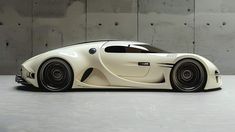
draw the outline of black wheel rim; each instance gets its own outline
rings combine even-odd
[[[51,91],[60,91],[67,88],[71,79],[67,72],[69,72],[67,68],[62,62],[58,61],[54,61],[47,64],[42,67],[43,70],[41,70],[40,74],[42,85],[47,89]]]
[[[182,91],[194,91],[201,87],[202,86],[205,79],[203,78],[205,78],[204,74],[204,70],[202,66],[198,63],[192,62],[185,62],[181,64],[180,64],[174,72],[174,76],[173,81],[176,87]]]

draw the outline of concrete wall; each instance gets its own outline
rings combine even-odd
[[[217,65],[223,74],[235,74],[235,70],[233,58],[235,58],[235,36],[235,13],[235,2],[232,0],[117,0],[26,0],[9,0],[5,1],[1,0],[0,6],[0,74],[15,74],[19,69],[19,65],[25,60],[35,55],[55,48],[65,46],[77,42],[100,39],[112,39],[135,40],[149,43],[160,48],[174,52],[190,52],[199,54],[205,56]]]

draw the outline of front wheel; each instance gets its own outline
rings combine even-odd
[[[44,62],[40,67],[38,73],[38,81],[39,87],[43,88],[44,90],[58,92],[67,90],[71,88],[73,83],[73,73],[72,69],[69,64],[65,61],[61,59],[57,58],[53,58],[55,59],[50,59]]]
[[[176,63],[172,70],[171,69],[170,78],[171,84],[174,90],[178,91],[189,92],[193,92],[202,91],[204,88],[206,84],[207,80],[207,73],[205,67],[198,61],[194,59],[184,59]]]

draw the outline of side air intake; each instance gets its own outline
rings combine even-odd
[[[89,76],[92,72],[93,70],[93,68],[88,68],[84,73],[81,79],[81,82],[84,82]]]

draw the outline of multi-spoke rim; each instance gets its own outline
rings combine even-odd
[[[40,77],[41,85],[45,88],[51,91],[61,91],[67,88],[68,88],[71,83],[72,78],[70,72],[71,72],[69,68],[70,68],[63,60],[57,59],[53,59],[55,60],[50,60],[44,63],[41,68],[39,76]]]
[[[206,77],[205,69],[204,68],[198,61],[189,59],[178,63],[174,68],[172,75],[173,76],[172,79],[174,86],[182,91],[186,91],[190,92],[191,91],[195,91],[201,88],[202,88],[205,83]]]

